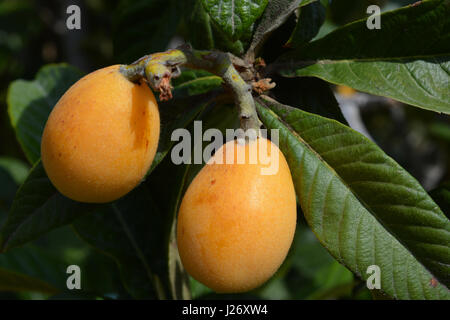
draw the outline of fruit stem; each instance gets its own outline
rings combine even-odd
[[[257,115],[255,104],[252,94],[252,86],[246,83],[235,68],[232,62],[232,55],[225,52],[196,50],[187,45],[184,45],[179,48],[149,55],[143,57],[129,65],[121,65],[120,72],[131,81],[135,82],[144,77],[151,87],[160,92],[160,99],[164,101],[172,98],[170,79],[179,75],[180,71],[179,67],[183,65],[195,69],[203,69],[221,77],[227,86],[232,90],[235,102],[239,110],[240,124],[241,128],[246,133],[241,134],[248,138],[252,139],[260,135],[260,128],[262,124]],[[248,134],[248,130],[253,130],[256,135]]]

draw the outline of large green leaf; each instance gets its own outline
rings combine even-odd
[[[92,294],[98,297],[101,297],[122,299],[130,297],[123,286],[121,280],[119,271],[116,264],[111,258],[100,253],[80,239],[75,233],[71,225],[68,225],[52,231],[41,237],[34,243],[47,251],[51,253],[64,263],[64,278],[62,284],[65,290],[66,281],[69,276],[66,272],[67,265],[78,265],[81,270],[81,291],[85,294]],[[12,253],[18,249],[8,251]]]
[[[230,37],[214,22],[206,11],[202,3],[202,0],[187,0],[187,7],[185,11],[185,18],[183,27],[180,31],[183,37],[195,48],[201,50],[207,50],[216,49],[232,53],[236,55],[239,55],[243,53],[243,44],[241,40],[234,40]]]
[[[183,28],[183,35],[190,43],[193,47],[199,50],[210,50],[215,47],[213,31],[212,26],[212,22],[211,18],[204,8],[201,0],[188,0],[190,5],[189,10],[185,14],[185,28]]]
[[[174,36],[182,16],[184,2],[176,0],[155,0],[151,1],[141,0],[122,0],[116,9],[113,21],[113,42],[116,62],[121,64],[130,63],[145,55],[166,50],[170,41]]]
[[[29,169],[27,165],[20,160],[12,158],[6,157],[0,157],[0,225],[0,229],[6,217],[14,198],[16,192],[19,186],[25,179],[28,173]]]
[[[10,270],[5,270],[0,267],[0,291],[10,291],[14,292],[29,291],[40,292],[50,294],[54,294],[58,292],[58,290],[45,282]]]
[[[298,76],[315,76],[335,84],[346,85],[361,91],[377,95],[389,97],[402,102],[429,110],[450,114],[450,103],[449,94],[447,89],[450,83],[450,55],[419,59],[396,59],[381,61],[358,61],[352,60],[322,61],[300,69],[294,73]]]
[[[97,205],[81,203],[73,201],[65,197],[58,192],[47,177],[44,168],[39,160],[29,174],[26,180],[18,190],[7,219],[2,227],[0,234],[0,252],[23,244],[34,239],[51,230],[69,223],[84,213],[89,212],[97,208]]]
[[[13,250],[0,254],[0,291],[19,292],[35,292],[47,295],[57,293],[64,289],[66,276],[65,269],[67,265],[62,263],[61,256],[43,249],[35,245],[27,245],[27,246]],[[11,193],[10,198],[5,198],[8,211],[9,205],[12,201],[15,193],[18,187],[26,178],[29,170],[26,164],[16,159],[2,157],[0,160],[0,210],[3,201],[3,197]],[[0,223],[6,218],[6,213],[1,212]],[[8,175],[3,176],[4,172]]]
[[[170,158],[165,158],[144,183],[124,198],[92,215],[86,216],[74,222],[74,229],[82,238],[93,246],[114,259],[120,269],[124,285],[132,296],[138,298],[159,298],[186,299],[190,298],[187,275],[182,266],[179,258],[174,235],[175,220],[181,196],[181,191],[185,186],[187,166],[177,166],[172,163]]]
[[[239,56],[244,53],[244,48],[247,42],[245,39],[238,40],[234,40],[229,37],[221,28],[214,23],[211,23],[212,30],[214,39],[214,49],[218,50],[217,49],[221,50],[225,52],[230,52],[234,54]]]
[[[164,237],[159,240],[161,247],[165,249],[164,254],[161,258],[164,262],[166,271],[162,275],[167,284],[170,298],[177,300],[180,299],[191,299],[189,287],[189,279],[186,272],[183,267],[179,255],[175,236],[176,234],[176,219],[178,208],[180,204],[183,189],[186,187],[186,179],[188,170],[190,166],[189,164],[181,165],[174,165],[171,159],[167,158],[161,164],[152,174],[147,184],[152,196],[155,200],[160,211],[162,211],[165,218],[164,229]]]
[[[173,79],[172,84],[174,85],[173,96],[175,100],[197,95],[208,93],[210,91],[221,87],[221,85],[223,82],[221,78],[210,73],[202,70],[192,70],[188,69],[183,72],[179,78]]]
[[[268,5],[255,31],[249,48],[246,54],[248,58],[252,59],[256,56],[271,33],[283,24],[296,9],[300,6],[301,7],[317,0],[271,0]]]
[[[204,7],[210,16],[232,40],[239,40],[243,35],[248,35],[254,23],[262,14],[269,1],[267,0],[202,0]]]
[[[300,11],[297,24],[290,38],[286,44],[286,46],[293,47],[298,47],[308,42],[316,36],[325,20],[326,14],[326,8],[320,1],[316,1],[300,8]]]
[[[263,122],[269,128],[279,129],[280,147],[286,157],[292,172],[298,200],[309,224],[320,241],[338,261],[344,264],[358,276],[367,280],[366,269],[371,265],[378,265],[381,269],[381,288],[390,296],[401,299],[427,299],[450,298],[450,293],[445,286],[449,284],[450,242],[450,222],[416,180],[367,138],[348,127],[338,122],[283,105],[267,97],[263,97],[258,100],[257,108]],[[435,277],[443,284],[433,288],[429,283]]]
[[[157,207],[148,188],[144,184],[139,187],[117,202],[105,205],[92,214],[84,216],[73,223],[76,233],[85,241],[95,248],[112,257],[119,267],[124,286],[134,298],[165,298],[165,293],[160,276],[164,265],[163,256],[164,250],[160,245],[160,239],[164,239],[164,215]]]
[[[335,30],[324,37],[285,54],[273,65],[268,68],[285,76],[315,76],[336,84],[343,84],[368,93],[389,97],[425,109],[441,112],[450,113],[450,101],[448,92],[450,63],[450,22],[447,18],[450,14],[450,6],[448,0],[427,0],[415,5],[381,14],[381,29],[369,30],[366,25],[366,19],[360,20]]]
[[[448,41],[450,37],[450,21],[445,18],[450,11],[447,0],[426,0],[415,6],[409,6],[381,14],[381,29],[367,29],[367,19],[359,20],[337,29],[323,37],[291,52],[285,54],[280,60],[301,58],[310,60],[321,59],[343,60],[348,59],[375,59],[408,58],[449,53],[450,45]]]
[[[17,189],[20,182],[16,182],[23,178],[23,171],[27,172],[27,167],[22,165],[22,163],[9,158],[0,157],[0,209],[5,211],[9,210],[11,204]],[[0,227],[4,217],[0,215]]]
[[[0,167],[6,170],[10,175],[16,184],[19,185],[23,183],[26,178],[28,174],[29,168],[26,163],[25,163],[18,159],[7,157],[0,157]]]
[[[63,64],[43,66],[32,81],[16,80],[10,85],[7,98],[8,106],[8,111],[13,128],[15,129],[16,135],[30,163],[35,163],[40,156],[40,144],[41,138],[45,124],[50,113],[54,106],[67,89],[82,76],[80,72],[73,67]]]
[[[47,294],[54,294],[66,289],[66,270],[67,266],[63,262],[62,257],[48,251],[35,245],[28,245],[8,252],[0,254],[0,290],[13,291],[32,291],[41,292]]]
[[[342,25],[368,16],[367,10],[370,5],[376,5],[380,7],[383,11],[386,6],[397,8],[404,5],[411,4],[415,2],[414,0],[389,0],[391,1],[383,0],[361,0],[357,1],[351,0],[342,0],[338,1],[330,1],[329,8],[329,20],[334,24]]]
[[[116,266],[112,260],[97,253],[78,238],[70,227],[67,226],[49,233],[30,244],[0,254],[0,268],[14,273],[6,279],[9,283],[15,279],[14,274],[24,275],[25,279],[39,279],[40,283],[46,283],[42,290],[37,291],[46,294],[65,294],[69,293],[66,282],[69,276],[66,271],[68,266],[73,265],[79,266],[81,270],[81,286],[83,294],[90,294],[96,297],[128,297],[121,286]],[[8,290],[19,291],[25,285],[15,280],[16,285]],[[45,290],[49,287],[53,289],[49,293]],[[24,288],[25,291],[33,291],[32,288]],[[0,287],[2,287],[3,278],[0,282]],[[85,298],[80,295],[80,299]]]

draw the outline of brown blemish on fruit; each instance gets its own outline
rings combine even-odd
[[[211,185],[214,185],[216,181],[216,179],[212,179],[214,180],[211,180]]]

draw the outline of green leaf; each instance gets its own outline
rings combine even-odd
[[[234,40],[238,40],[244,35],[249,33],[254,23],[262,14],[269,1],[267,0],[202,0],[205,9],[210,16],[220,27],[229,38]]]
[[[188,0],[183,26],[180,31],[184,39],[197,49],[210,50],[214,49],[232,53],[236,55],[241,55],[244,50],[242,40],[234,40],[225,33],[217,24],[213,22],[211,18],[204,8],[201,0]]]
[[[37,74],[35,80],[29,81],[21,80],[17,80],[12,83],[9,88],[7,97],[8,111],[11,123],[16,133],[17,138],[27,158],[31,163],[35,163],[40,156],[40,144],[41,138],[45,124],[50,113],[54,106],[67,89],[83,75],[75,68],[65,64],[57,64],[55,65],[47,65],[41,68]]]
[[[41,259],[36,259],[43,261],[46,256],[45,253],[49,253],[53,257],[57,259],[52,263],[58,267],[43,266],[53,278],[48,278],[45,274],[39,277],[41,280],[45,280],[62,289],[67,290],[66,281],[70,274],[66,273],[67,267],[71,265],[76,265],[80,267],[81,271],[81,282],[82,292],[86,294],[93,294],[99,297],[108,297],[120,299],[129,298],[129,297],[122,285],[118,268],[112,259],[100,253],[80,239],[75,233],[71,225],[68,225],[52,231],[41,237],[31,245],[25,245],[33,249],[29,250],[36,253]],[[13,254],[21,250],[23,248],[16,248],[7,252],[6,255]],[[33,250],[38,246],[39,251]],[[40,253],[44,250],[44,254]]]
[[[308,42],[316,36],[325,20],[326,14],[326,9],[324,5],[319,1],[315,1],[299,9],[300,11],[297,24],[290,38],[286,44],[286,46],[295,48],[300,46]]]
[[[18,159],[7,157],[0,157],[0,167],[1,167],[8,171],[11,176],[16,184],[19,185],[23,183],[26,178],[28,174],[29,168],[27,164]]]
[[[5,291],[20,292],[25,291],[40,292],[48,294],[54,294],[58,292],[58,290],[45,282],[13,271],[5,270],[0,267],[0,291]]]
[[[295,72],[296,76],[314,76],[335,84],[344,85],[354,88],[359,91],[366,92],[376,95],[389,97],[402,102],[428,110],[450,114],[450,103],[448,91],[445,89],[449,83],[450,61],[450,55],[411,60],[407,59],[394,59],[387,61],[347,61],[343,60],[333,61],[320,61],[307,67],[301,68]]]
[[[173,92],[173,96],[174,100],[186,98],[192,96],[203,94],[216,89],[220,88],[222,83],[223,83],[222,78],[219,77],[204,71],[191,70],[187,70],[182,73],[181,79],[174,79],[173,82],[174,88]]]
[[[444,54],[449,54],[450,45],[448,41],[450,37],[450,21],[445,18],[450,11],[447,0],[426,0],[415,6],[409,6],[380,14],[381,29],[367,29],[367,19],[362,19],[346,25],[333,31],[322,38],[310,43],[303,47],[285,54],[281,59],[294,58],[341,60],[350,59],[379,59],[408,58]]]
[[[151,1],[141,0],[123,0],[119,4],[115,11],[113,22],[113,36],[114,55],[117,63],[126,64],[130,63],[145,55],[166,50],[170,40],[174,37],[183,13],[183,1],[177,1],[155,0]]]
[[[3,210],[8,211],[13,200],[15,194],[18,187],[26,176],[28,171],[26,164],[19,160],[13,158],[5,157],[0,157],[0,209]],[[0,227],[3,221],[3,215],[0,215]]]
[[[189,287],[189,277],[184,269],[179,256],[176,239],[176,219],[179,206],[181,202],[182,191],[186,186],[186,178],[190,165],[174,165],[168,157],[152,174],[148,182],[146,183],[160,211],[162,211],[165,218],[164,227],[164,238],[160,239],[161,247],[165,248],[164,255],[162,258],[165,262],[165,267],[166,271],[162,274],[163,279],[167,282],[171,298],[176,300],[180,299],[185,300],[191,298]]]
[[[316,1],[317,0],[270,0],[254,33],[252,41],[248,50],[246,56],[250,58],[255,58],[265,42],[272,32],[282,25],[296,9],[300,7]]]
[[[15,291],[31,291],[40,292],[48,294],[54,294],[66,289],[66,270],[67,266],[62,262],[61,257],[35,245],[28,245],[8,252],[0,254],[0,290]]]
[[[164,263],[164,256],[165,248],[161,244],[164,235],[166,217],[158,208],[148,187],[144,183],[123,198],[111,204],[104,205],[94,213],[84,216],[73,223],[76,233],[85,241],[97,249],[110,256],[115,260],[119,267],[124,286],[134,298],[166,298],[166,291],[163,287],[161,275],[165,272]]]
[[[449,284],[450,234],[450,222],[416,180],[367,138],[348,127],[338,122],[283,105],[267,97],[261,97],[258,101],[257,108],[265,127],[279,129],[280,147],[286,157],[292,173],[298,199],[309,225],[320,241],[334,257],[362,279],[367,279],[366,269],[371,265],[378,265],[381,270],[381,287],[384,292],[398,299],[449,299],[450,293],[444,286]],[[443,284],[433,288],[429,283],[435,277]]]
[[[65,197],[58,192],[47,177],[44,168],[39,160],[29,173],[27,178],[17,192],[10,212],[0,232],[0,252],[21,245],[37,238],[43,234],[53,229],[70,223],[76,218],[83,214],[96,209],[98,205],[81,203],[73,201]]]
[[[183,28],[183,35],[190,43],[195,49],[202,50],[210,50],[215,47],[215,43],[214,38],[211,18],[205,10],[201,0],[188,0],[190,6],[186,13],[185,20],[185,28]]]
[[[339,1],[330,1],[329,8],[330,21],[335,24],[342,25],[356,20],[361,19],[367,16],[367,8],[371,5],[378,5],[383,11],[385,4],[389,1],[383,0],[361,0],[357,1],[351,0],[341,0]],[[414,3],[414,1],[404,0],[391,0],[388,5],[391,7],[397,8],[404,5]]]
[[[223,32],[217,25],[213,23],[212,28],[214,39],[214,49],[218,49],[223,51],[232,53],[239,56],[244,53],[244,46],[247,41],[241,40],[233,40],[228,37],[228,35]]]
[[[445,18],[450,15],[450,7],[447,0],[431,0],[419,2],[420,4],[381,14],[381,29],[369,30],[366,25],[366,18],[335,30],[324,37],[283,55],[276,63],[268,68],[289,77],[298,76],[314,76],[336,84],[346,85],[361,91],[392,98],[411,105],[434,111],[450,113],[450,101],[448,91],[450,63],[450,20]]]

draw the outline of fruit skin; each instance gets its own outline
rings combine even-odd
[[[231,141],[221,147],[194,179],[186,191],[179,210],[177,230],[177,243],[182,263],[189,274],[218,293],[245,292],[260,286],[274,274],[283,262],[290,248],[296,228],[296,199],[294,187],[289,168],[283,155],[275,145],[269,142],[268,151],[279,153],[279,171],[274,175],[262,175],[260,170],[263,166],[259,160],[257,164],[249,164],[248,150],[256,148],[258,144],[254,142],[244,145]],[[212,159],[219,157],[228,157],[233,147],[235,161],[237,148],[245,148],[246,154],[245,164],[211,164]]]
[[[44,130],[41,145],[41,156],[43,165],[49,178],[53,184],[63,195],[80,202],[103,203],[115,200],[126,194],[139,184],[151,165],[157,149],[160,129],[160,121],[157,103],[152,92],[144,82],[137,84],[130,82],[119,71],[119,64],[98,70],[87,75],[74,84],[60,99],[50,114]]]

